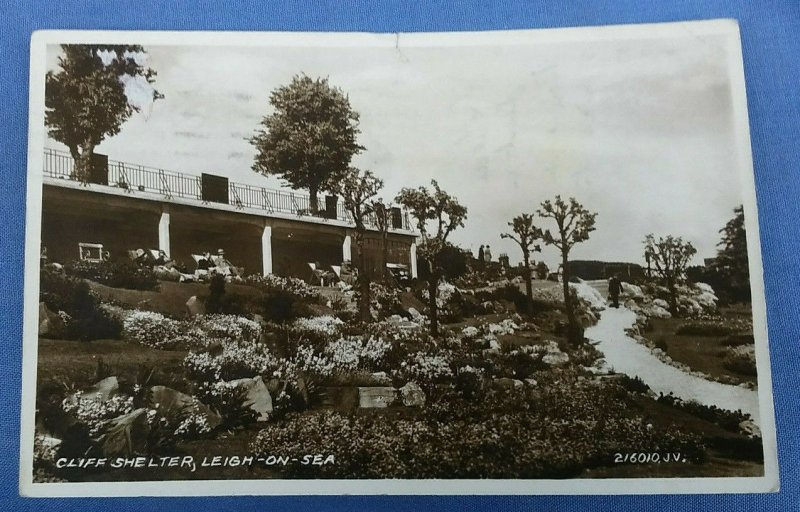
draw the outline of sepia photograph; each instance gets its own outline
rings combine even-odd
[[[735,20],[496,32],[393,34],[44,31],[34,34],[31,59],[21,490],[31,496],[275,494],[520,494],[764,492],[777,490],[777,465],[763,281],[740,40]]]

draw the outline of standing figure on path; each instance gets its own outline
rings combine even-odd
[[[619,298],[621,294],[622,290],[621,282],[619,274],[615,274],[609,281],[609,296],[612,302],[612,307],[619,308]]]
[[[491,250],[489,245],[486,245],[486,247],[484,251],[485,261],[488,263],[492,262],[492,255]]]
[[[484,247],[482,244],[479,248],[477,257],[478,263],[479,268],[484,268],[485,264],[485,260]]]

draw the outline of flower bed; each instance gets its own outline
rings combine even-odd
[[[333,454],[336,463],[320,466],[289,465],[281,470],[288,477],[370,478],[559,478],[575,476],[586,467],[610,463],[615,452],[680,452],[692,461],[703,461],[704,449],[697,437],[671,429],[657,429],[628,409],[619,394],[625,391],[614,385],[577,379],[577,375],[566,372],[538,387],[480,393],[480,399],[465,400],[455,392],[441,396],[434,405],[426,407],[421,418],[388,421],[381,417],[348,415],[327,411],[313,414],[293,415],[262,430],[251,445],[251,451],[258,456],[280,451],[291,458],[309,453]]]

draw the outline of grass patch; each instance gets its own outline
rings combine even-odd
[[[672,318],[666,319],[651,318],[650,323],[653,329],[647,333],[646,337],[651,340],[670,357],[674,360],[687,365],[693,370],[702,372],[715,378],[725,378],[740,382],[749,382],[756,383],[756,375],[737,371],[724,361],[728,347],[732,345],[738,346],[752,339],[752,335],[747,336],[734,334],[729,331],[717,335],[699,334],[691,335],[678,333],[685,320]]]

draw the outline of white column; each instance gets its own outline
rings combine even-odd
[[[352,262],[351,241],[351,236],[347,234],[344,238],[342,246],[342,258],[343,262],[345,261]]]
[[[170,246],[170,232],[169,228],[170,224],[170,215],[168,211],[163,211],[160,216],[158,232],[159,234],[159,244],[158,249],[164,251],[167,255],[171,255]]]
[[[412,243],[410,247],[410,270],[412,278],[418,278],[417,263],[417,247],[416,243]]]
[[[266,224],[263,229],[261,240],[262,246],[262,271],[265,276],[273,273],[272,247],[271,243],[272,227]]]

